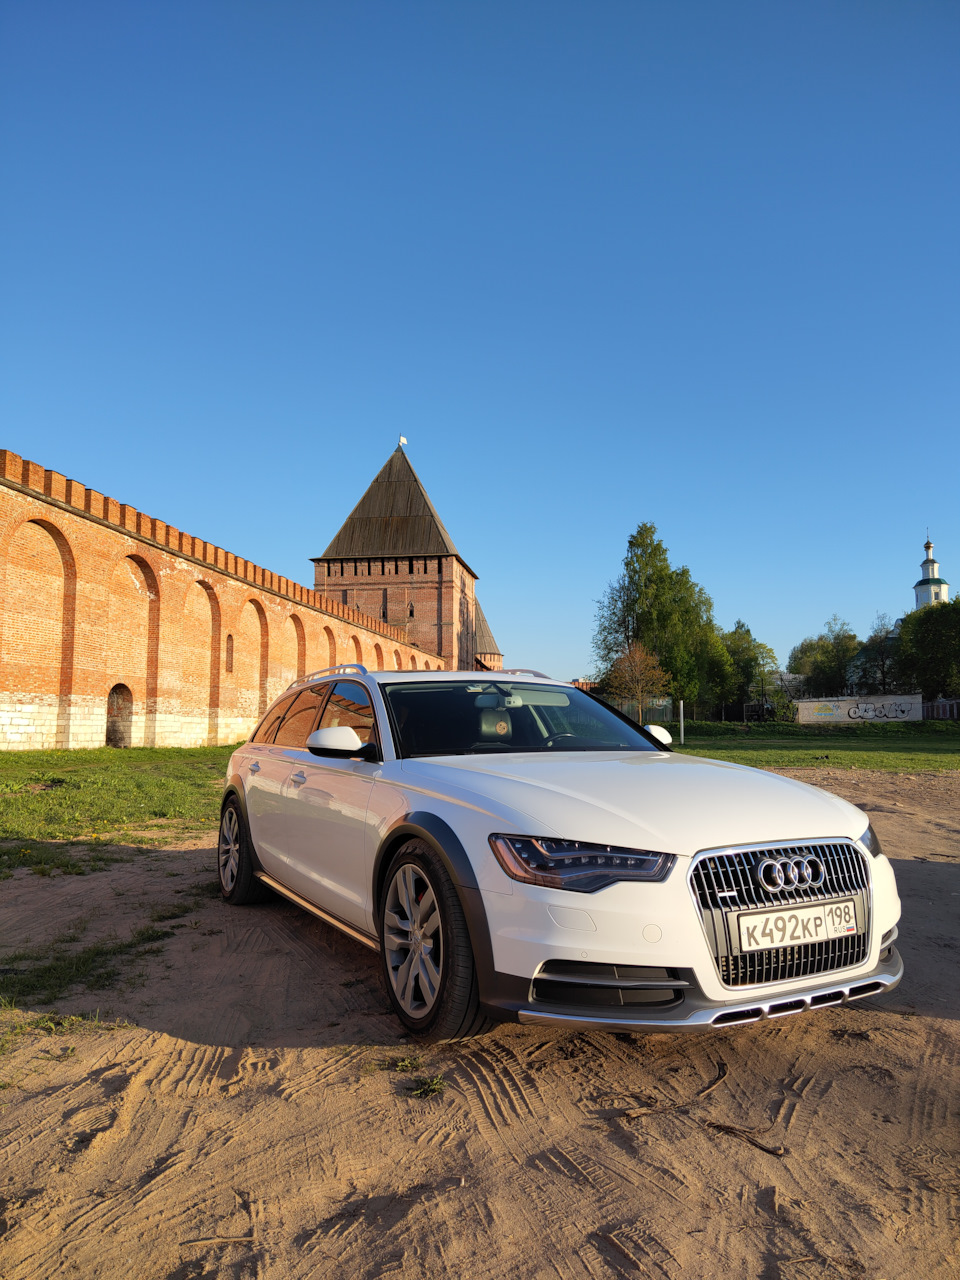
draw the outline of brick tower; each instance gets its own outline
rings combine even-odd
[[[314,558],[316,591],[327,597],[405,630],[407,642],[441,655],[445,669],[502,669],[502,658],[475,595],[476,576],[461,557],[402,447],[398,445],[321,557]]]

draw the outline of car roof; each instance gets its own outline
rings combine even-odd
[[[567,686],[568,682],[555,680],[541,673],[530,671],[513,671],[437,670],[431,669],[394,671],[384,670],[370,671],[358,664],[344,664],[340,666],[311,673],[292,683],[288,689],[300,688],[323,681],[361,676],[378,684],[385,683],[429,682],[446,683],[469,681],[474,682],[484,682],[506,680],[512,683],[535,683]]]
[[[475,682],[507,680],[513,683],[538,683],[563,684],[568,683],[534,672],[455,670],[432,670],[372,671],[366,674],[379,683],[400,681],[402,682],[422,680],[426,678],[440,682],[469,680]]]

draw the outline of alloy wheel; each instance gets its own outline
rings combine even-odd
[[[384,904],[383,943],[389,975],[397,1001],[410,1017],[421,1019],[430,1013],[439,995],[443,971],[443,946],[440,910],[433,886],[419,867],[406,863],[398,868],[389,886]]]
[[[224,893],[229,894],[235,886],[239,868],[240,846],[240,831],[237,813],[232,804],[224,810],[221,823],[218,850],[219,876]]]

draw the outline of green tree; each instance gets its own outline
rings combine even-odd
[[[739,679],[739,673],[725,640],[725,634],[715,629],[713,635],[704,643],[703,666],[703,674],[701,682],[701,696],[704,701],[720,708],[736,701]]]
[[[901,622],[897,667],[899,677],[905,689],[920,689],[925,699],[946,698],[960,698],[960,598],[951,602],[927,605],[907,615]]]
[[[856,689],[859,694],[870,696],[887,694],[898,689],[898,664],[899,636],[888,615],[879,612],[874,622],[873,629],[861,647],[854,664]]]
[[[599,671],[604,676],[631,643],[639,643],[657,658],[669,679],[672,697],[694,703],[709,679],[711,656],[715,654],[712,602],[704,589],[694,582],[686,565],[676,570],[670,566],[667,550],[650,523],[642,523],[630,538],[621,574],[608,588],[598,605],[594,645]]]
[[[792,649],[788,659],[788,671],[804,676],[804,692],[813,697],[836,697],[845,695],[852,686],[852,665],[861,647],[860,642],[845,620],[834,614],[825,625],[825,631],[816,637],[808,637]]]
[[[594,644],[598,673],[603,680],[631,644],[639,644],[656,658],[669,680],[669,692],[675,700],[683,699],[688,705],[718,708],[741,698],[762,665],[774,669],[777,663],[771,650],[756,640],[741,620],[730,633],[721,632],[714,622],[712,601],[706,591],[692,579],[688,567],[671,568],[668,553],[653,524],[641,523],[630,538],[620,574],[598,603]]]
[[[765,696],[767,685],[772,689],[777,668],[776,656],[772,649],[755,638],[746,623],[738,619],[733,629],[723,633],[720,638],[729,656],[734,677],[728,696],[721,699],[725,703],[744,703],[758,696]]]

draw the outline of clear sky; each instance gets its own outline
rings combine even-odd
[[[960,79],[960,6],[952,1],[468,0],[302,0],[83,0],[6,0],[0,18],[0,444],[295,580],[312,583],[312,565],[403,433],[410,458],[479,584],[479,596],[507,661],[567,678],[590,671],[593,610],[639,521],[653,521],[670,552],[712,596],[723,627],[742,617],[781,657],[837,611],[863,636],[878,612],[907,612],[928,526],[945,576],[960,594],[960,324],[958,318]]]

